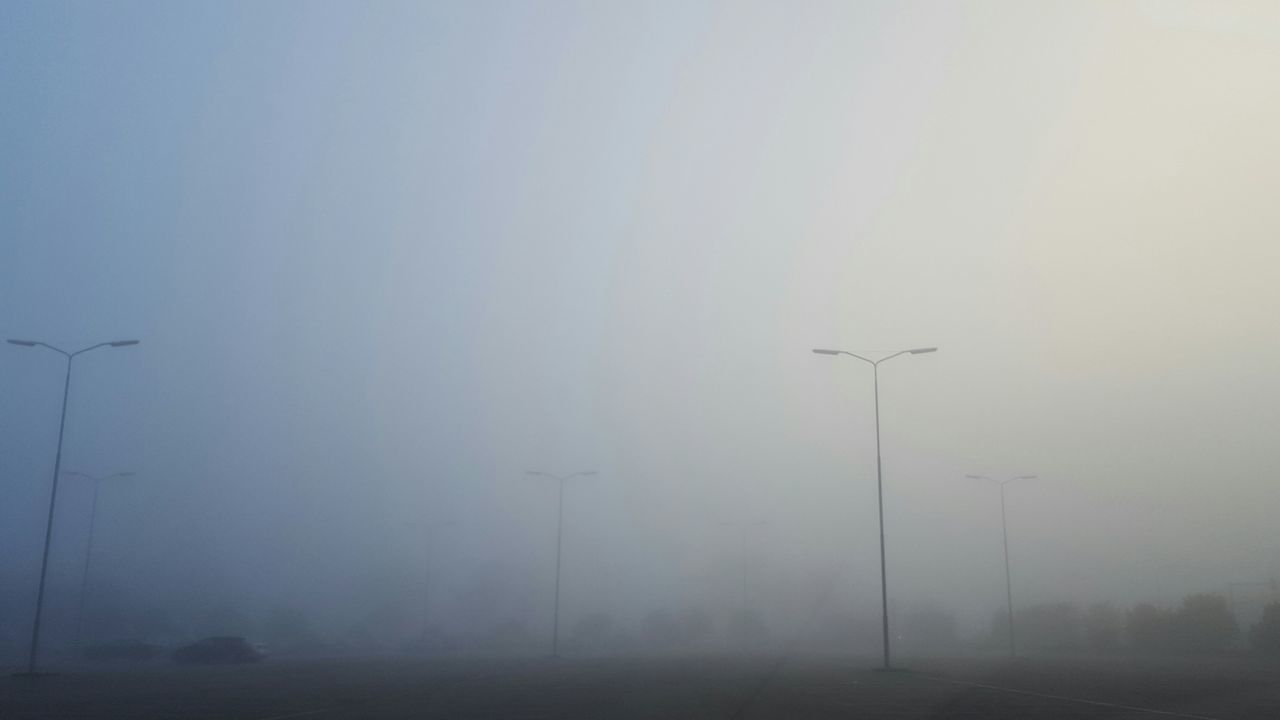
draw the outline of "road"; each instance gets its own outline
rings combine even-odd
[[[873,660],[841,658],[691,658],[441,660],[386,658],[296,661],[273,660],[253,666],[175,667],[163,664],[131,669],[78,669],[31,680],[12,676],[0,680],[0,717],[9,720],[115,720],[225,718],[238,720],[439,718],[529,720],[540,719],[671,718],[721,720],[860,718],[962,718],[1151,720],[1161,718],[1269,719],[1280,717],[1280,665],[1244,660],[904,660],[910,671],[872,671]]]

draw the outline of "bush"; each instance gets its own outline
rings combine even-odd
[[[1249,637],[1250,645],[1254,651],[1271,654],[1280,654],[1280,602],[1271,602],[1264,607],[1261,619],[1250,630]]]
[[[1081,644],[1081,617],[1078,609],[1073,603],[1054,603],[1030,606],[1015,613],[1015,626],[1019,648],[1044,651],[1069,651],[1078,649]]]
[[[1084,618],[1085,638],[1090,649],[1096,652],[1114,652],[1120,644],[1121,626],[1121,618],[1119,613],[1110,603],[1097,603],[1088,608]]]
[[[1186,597],[1176,612],[1162,611],[1149,604],[1136,605],[1128,615],[1126,629],[1129,640],[1134,649],[1147,652],[1216,653],[1228,649],[1239,637],[1239,629],[1235,618],[1229,609],[1225,598],[1215,594],[1194,594]]]
[[[1127,614],[1125,625],[1125,633],[1131,647],[1142,652],[1157,652],[1167,650],[1169,645],[1169,633],[1170,618],[1168,613],[1148,603],[1141,603],[1132,608]]]
[[[1195,594],[1184,598],[1182,605],[1173,617],[1173,640],[1177,649],[1188,652],[1203,653],[1221,652],[1231,646],[1239,636],[1238,624],[1224,597],[1216,594]]]

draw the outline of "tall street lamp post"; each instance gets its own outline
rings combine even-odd
[[[890,643],[885,541],[882,466],[881,451],[878,382],[878,367],[881,363],[904,354],[922,354],[935,352],[937,347],[926,347],[899,351],[875,360],[847,351],[832,349],[812,349],[815,354],[834,356],[845,355],[862,361],[872,366],[874,394],[877,482],[881,577],[882,605],[883,662],[884,669],[890,669]]]
[[[998,481],[986,476],[969,474],[965,476],[971,479],[987,480],[996,483],[1000,489],[1002,527],[1006,583],[1007,605],[1007,615],[1010,657],[1016,657],[1016,648],[1014,626],[1014,613],[1012,597],[1007,528],[1005,494],[1005,486],[1012,482],[1020,480],[1035,479],[1037,475],[1027,475],[1015,477],[1008,480]]]
[[[455,521],[446,521],[427,526],[427,536],[426,557],[424,571],[423,620],[422,640],[426,642],[430,624],[430,605],[432,585],[432,556],[434,551],[436,534],[439,529],[456,525]]]
[[[720,523],[726,527],[733,527],[737,526],[741,528],[740,545],[740,585],[742,609],[745,615],[749,605],[748,600],[748,533],[753,528],[763,528],[769,524],[763,519],[751,522],[737,523],[730,521]]]
[[[95,344],[73,352],[69,352],[40,341],[8,339],[9,344],[24,347],[43,347],[63,355],[66,359],[66,366],[60,423],[46,527],[32,634],[26,675],[35,675],[42,615],[43,602],[54,513],[55,508],[66,419],[66,413],[73,360],[80,355],[102,347],[110,347],[114,348],[137,345],[139,340],[122,340]]]
[[[554,610],[552,642],[552,657],[558,657],[558,640],[560,592],[562,544],[564,486],[566,481],[575,477],[592,476],[596,475],[597,471],[581,471],[568,475],[560,476],[549,473],[529,470],[527,474],[531,476],[548,477],[558,481],[558,509],[556,562],[555,577]]]
[[[99,488],[103,481],[118,478],[135,476],[135,472],[129,471],[98,477],[78,472],[68,472],[63,474],[89,480],[93,487],[88,539],[86,549],[77,614],[75,642],[76,646],[80,646],[83,635],[83,626],[84,612],[88,590],[88,585],[95,533],[96,516]]]

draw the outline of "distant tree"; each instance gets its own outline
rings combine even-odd
[[[1264,607],[1261,619],[1250,629],[1249,636],[1250,645],[1255,651],[1270,654],[1280,654],[1280,602],[1271,602]]]
[[[1015,629],[1020,649],[1058,652],[1075,650],[1082,646],[1081,617],[1078,607],[1071,603],[1064,602],[1047,604],[1033,605],[1017,611],[1015,618]]]
[[[1090,649],[1096,652],[1112,652],[1119,648],[1122,624],[1120,613],[1109,603],[1097,603],[1090,606],[1086,611],[1084,618],[1084,625],[1086,641]]]
[[[1223,596],[1216,594],[1194,594],[1184,598],[1182,605],[1174,615],[1172,625],[1175,647],[1181,651],[1203,653],[1221,652],[1231,646],[1239,636],[1239,627]]]
[[[1170,643],[1170,631],[1171,619],[1168,613],[1149,603],[1141,603],[1128,610],[1125,621],[1125,634],[1131,647],[1137,651],[1150,653],[1168,650]]]

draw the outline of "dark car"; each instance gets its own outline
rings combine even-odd
[[[203,639],[195,643],[178,648],[172,654],[172,658],[175,662],[183,664],[228,664],[257,662],[265,657],[263,650],[239,636],[217,636]]]
[[[135,639],[119,639],[102,644],[85,648],[83,654],[86,659],[97,661],[145,661],[157,657],[163,650],[162,646]]]

